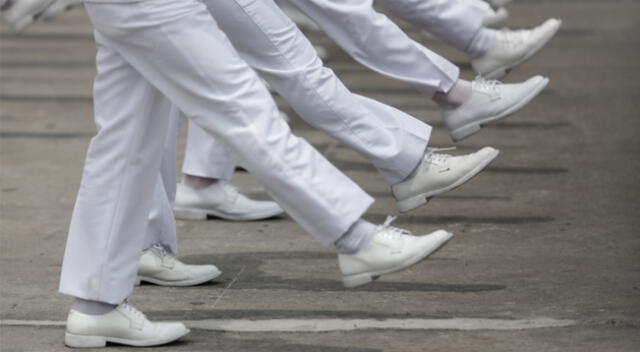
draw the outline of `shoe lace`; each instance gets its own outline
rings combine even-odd
[[[142,318],[146,318],[144,314],[139,310],[134,307],[127,302],[129,301],[125,301],[121,304],[121,308],[124,310],[129,312],[134,315]]]
[[[444,165],[451,156],[448,154],[436,153],[440,151],[455,150],[457,147],[435,148],[429,147],[427,150],[425,155],[424,162],[439,165]]]
[[[218,182],[220,186],[226,194],[228,194],[231,199],[236,199],[236,198],[239,194],[240,193],[237,187],[230,182],[226,180],[219,180]]]
[[[155,252],[160,256],[162,257],[173,256],[173,254],[169,253],[163,245],[159,244],[154,244],[152,247]]]
[[[168,252],[164,246],[158,243],[152,246],[152,250],[160,257],[160,259],[164,264],[171,263],[175,260],[175,255],[172,253]]]
[[[501,82],[497,80],[488,80],[479,75],[472,81],[472,89],[487,92],[493,95],[499,93],[498,86]]]
[[[383,224],[378,226],[376,230],[377,230],[381,237],[387,238],[391,240],[399,240],[402,235],[412,235],[410,231],[403,229],[397,227],[391,226],[391,223],[397,219],[397,216],[388,216]]]

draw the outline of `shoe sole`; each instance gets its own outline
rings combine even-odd
[[[521,109],[540,93],[548,84],[549,80],[548,78],[544,78],[540,85],[539,85],[526,96],[517,103],[506,110],[496,115],[491,116],[478,121],[473,121],[450,132],[450,136],[454,142],[458,142],[478,132],[483,125],[503,119]]]
[[[485,78],[494,80],[503,78],[509,73],[512,68],[517,66],[523,63],[528,60],[534,56],[555,36],[562,24],[561,20],[557,27],[546,39],[541,41],[529,51],[529,53],[519,60],[513,63],[508,64],[493,71],[487,74],[483,75]]]
[[[95,348],[106,347],[107,343],[112,343],[139,347],[143,347],[163,345],[179,339],[188,334],[191,330],[187,329],[179,335],[155,340],[150,340],[142,341],[117,338],[105,336],[77,335],[65,331],[65,344],[67,347],[78,348]]]
[[[342,281],[344,287],[348,288],[352,288],[364,285],[378,279],[380,276],[400,271],[408,268],[418,263],[428,257],[434,254],[438,251],[453,238],[453,234],[451,232],[447,232],[448,235],[441,244],[430,252],[422,253],[412,258],[410,258],[401,264],[393,268],[381,271],[377,271],[352,275],[343,276]]]
[[[220,276],[222,272],[218,270],[217,272],[205,276],[200,278],[188,280],[176,281],[167,281],[158,279],[151,277],[138,275],[136,285],[140,285],[142,282],[154,284],[159,286],[180,287],[193,286],[201,284],[212,280]]]
[[[432,191],[423,193],[401,201],[397,201],[396,204],[399,211],[403,213],[417,208],[427,203],[433,197],[447,192],[459,187],[481,172],[486,167],[499,155],[499,150],[494,150],[489,156],[469,172],[447,187]]]
[[[177,220],[206,220],[210,218],[219,218],[234,221],[247,221],[262,220],[274,217],[285,213],[281,210],[275,211],[268,211],[243,215],[236,215],[228,214],[208,209],[203,209],[179,207],[174,207],[174,214]]]

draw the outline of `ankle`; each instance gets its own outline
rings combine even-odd
[[[186,186],[193,189],[202,189],[210,186],[220,180],[216,178],[211,178],[192,175],[187,174],[183,174],[183,179]]]
[[[108,313],[114,310],[117,306],[117,305],[96,301],[87,300],[80,298],[76,298],[72,306],[72,309],[79,312],[90,315],[103,315]]]
[[[469,45],[465,51],[466,54],[473,60],[480,58],[484,56],[489,52],[495,48],[497,40],[497,35],[498,31],[484,27],[480,27],[472,39]]]
[[[360,219],[353,224],[346,233],[341,236],[334,244],[339,254],[354,254],[367,247],[371,243],[376,231],[376,226],[370,222]]]
[[[447,92],[437,92],[434,96],[434,101],[442,108],[455,108],[461,105],[465,102],[471,97],[472,93],[472,87],[471,82],[462,79],[458,79],[451,89]]]

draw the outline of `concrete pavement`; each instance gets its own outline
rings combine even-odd
[[[537,1],[517,0],[509,8],[512,16],[504,25],[514,28],[534,26],[551,16],[565,21],[556,38],[535,58],[514,70],[504,81],[517,82],[539,73],[552,78],[546,90],[522,111],[458,144],[459,153],[491,145],[502,151],[490,168],[470,183],[397,220],[395,224],[421,234],[445,227],[457,236],[434,257],[406,271],[353,290],[342,289],[334,252],[317,244],[288,218],[244,224],[220,221],[178,222],[182,260],[191,263],[214,263],[225,273],[214,282],[193,288],[138,287],[130,301],[155,320],[188,320],[194,331],[185,339],[167,347],[148,350],[179,351],[637,351],[640,347],[640,150],[637,100],[640,96],[640,3],[633,0],[598,1],[594,0]],[[0,309],[0,351],[64,351],[62,327],[71,299],[56,292],[68,224],[87,145],[93,133],[91,94],[95,52],[90,25],[81,7],[52,22],[36,24],[21,37],[13,37],[4,25],[0,34]],[[309,34],[313,41],[327,46],[332,56],[327,62],[353,91],[386,102],[436,126],[432,145],[445,146],[452,144],[442,125],[435,105],[406,85],[375,74],[353,62],[324,36]],[[294,117],[291,126],[377,199],[366,217],[379,223],[395,211],[388,187],[364,159]],[[417,30],[403,24],[414,37],[464,67],[463,77],[474,78],[463,55],[439,42],[423,39]],[[271,319],[274,326],[303,326],[296,331],[240,331],[230,326],[245,326]],[[239,173],[234,180],[245,192],[264,197],[259,184],[250,175]],[[314,331],[328,320],[356,322],[356,330],[335,329],[325,332]],[[541,321],[568,324],[524,325],[515,330],[498,329],[499,324]],[[452,318],[470,319],[475,330]],[[374,324],[399,320],[398,324],[374,328]],[[404,329],[411,319],[423,324]],[[296,116],[278,97],[282,109]]]

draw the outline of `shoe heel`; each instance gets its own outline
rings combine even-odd
[[[479,124],[469,124],[450,132],[451,137],[454,142],[457,142],[464,139],[473,134],[479,131],[481,128]]]
[[[207,218],[207,212],[198,210],[174,208],[174,215],[176,219],[183,220],[206,220]]]
[[[429,198],[428,198],[423,195],[419,195],[401,201],[397,201],[396,205],[399,211],[402,212],[407,212],[417,208],[425,204],[429,201]]]
[[[348,288],[352,288],[364,285],[373,281],[374,279],[372,275],[368,274],[355,274],[357,275],[353,275],[343,276],[342,280],[344,287]]]
[[[105,337],[99,336],[93,336],[77,335],[66,332],[65,335],[65,345],[69,347],[76,348],[88,348],[105,347],[107,342]]]

